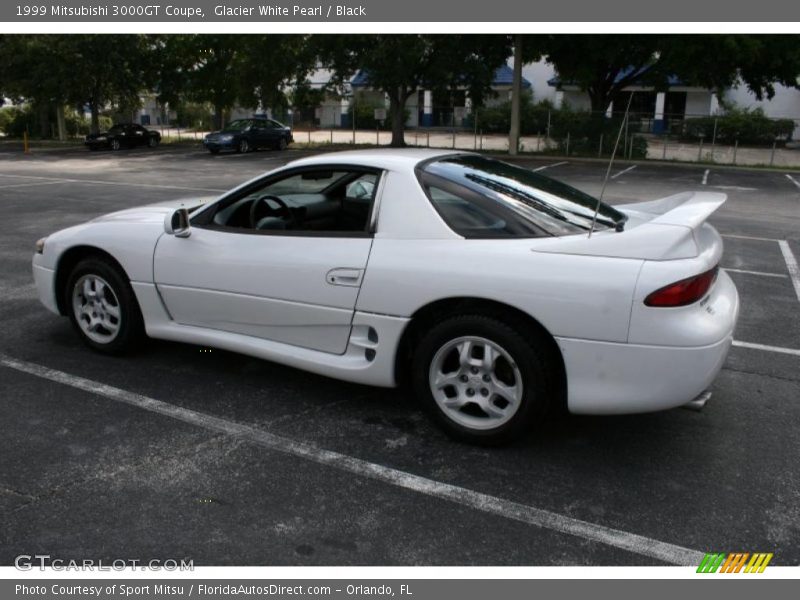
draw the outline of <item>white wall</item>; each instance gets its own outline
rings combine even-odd
[[[760,101],[749,91],[745,85],[740,85],[739,87],[726,90],[724,97],[725,101],[733,103],[742,108],[750,108],[761,107],[767,116],[777,118],[787,118],[800,119],[800,90],[779,85],[775,86],[775,96],[770,100],[764,99]]]

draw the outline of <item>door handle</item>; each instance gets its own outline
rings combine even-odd
[[[351,287],[358,287],[360,286],[363,274],[363,269],[342,268],[336,268],[329,271],[326,275],[326,282],[332,285],[346,286]]]

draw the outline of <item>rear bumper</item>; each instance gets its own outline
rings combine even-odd
[[[696,398],[710,386],[722,368],[733,340],[732,334],[714,344],[701,347],[676,347],[624,344],[568,339],[558,339],[567,370],[568,410],[576,414],[619,414],[652,412],[681,406]]]
[[[710,386],[723,366],[732,342],[739,311],[738,292],[729,277],[723,272],[710,295],[695,305],[678,309],[649,309],[664,310],[662,326],[671,325],[671,333],[665,334],[657,327],[651,327],[651,339],[658,339],[662,344],[619,343],[563,338],[557,338],[566,368],[568,392],[568,409],[575,414],[617,414],[651,412],[681,406],[695,399]]]

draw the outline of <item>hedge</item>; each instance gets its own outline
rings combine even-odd
[[[774,141],[782,139],[790,139],[795,128],[795,122],[790,119],[771,119],[766,116],[761,108],[753,109],[730,109],[724,115],[684,119],[680,133],[681,137],[688,140],[698,140],[711,141],[714,136],[714,129],[716,121],[716,132],[715,141],[733,144],[736,140],[741,144],[764,145],[771,145]]]

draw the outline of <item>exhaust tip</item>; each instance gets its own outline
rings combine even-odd
[[[689,409],[698,412],[702,410],[712,396],[712,391],[705,391],[697,397],[691,401],[682,406],[684,408]]]

